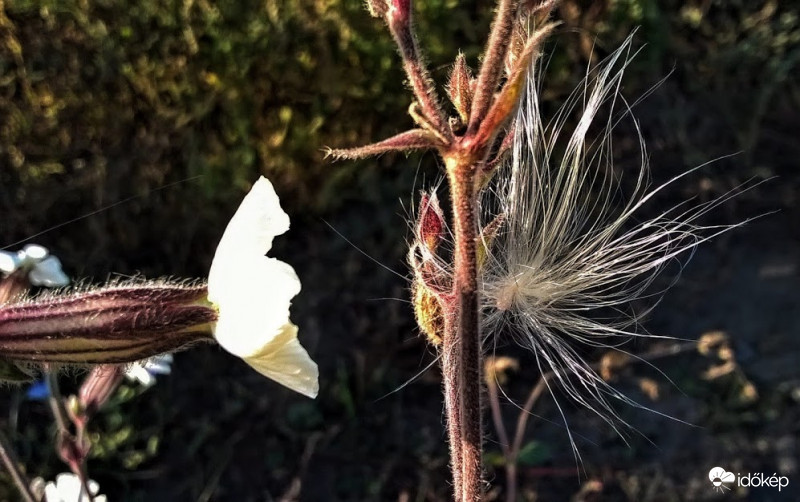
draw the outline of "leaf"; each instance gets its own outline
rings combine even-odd
[[[484,452],[483,458],[485,465],[494,467],[498,467],[505,466],[507,462],[503,454],[499,452],[495,451]]]
[[[5,383],[13,383],[17,384],[30,382],[34,380],[34,377],[24,371],[13,362],[4,359],[0,359],[0,382]]]
[[[439,147],[441,142],[430,132],[422,129],[412,129],[379,142],[364,146],[350,149],[328,149],[326,152],[326,157],[332,157],[336,160],[350,159],[352,160],[375,156],[390,152],[408,152],[414,150],[421,150]]]
[[[544,443],[537,441],[532,441],[527,443],[521,448],[517,460],[517,464],[525,466],[535,466],[540,465],[552,459],[552,453],[549,446]]]

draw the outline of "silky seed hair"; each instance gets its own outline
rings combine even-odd
[[[644,214],[653,198],[672,183],[704,166],[696,167],[656,187],[649,182],[648,158],[639,125],[631,114],[631,106],[620,94],[621,79],[631,57],[631,36],[606,60],[590,70],[582,83],[548,121],[542,119],[539,94],[540,68],[531,70],[525,95],[516,116],[513,151],[485,191],[480,204],[483,229],[502,216],[502,228],[483,238],[486,255],[482,268],[482,295],[483,331],[487,350],[491,350],[499,336],[508,335],[530,351],[555,400],[554,386],[584,407],[594,411],[624,437],[624,422],[614,408],[614,401],[644,408],[603,381],[581,354],[581,345],[625,351],[623,344],[638,336],[652,336],[635,330],[642,315],[629,307],[632,301],[664,293],[651,291],[651,283],[667,264],[687,259],[697,245],[739,225],[703,226],[701,217],[735,195],[735,190],[711,201],[694,205],[685,201],[652,217]],[[612,132],[623,118],[634,125],[640,151],[638,166],[624,172],[627,183],[623,185],[613,166]]]

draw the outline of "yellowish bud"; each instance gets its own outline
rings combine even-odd
[[[416,319],[420,328],[427,338],[430,343],[438,347],[441,344],[444,327],[444,321],[442,307],[439,298],[423,285],[415,283],[413,287],[413,301]]]

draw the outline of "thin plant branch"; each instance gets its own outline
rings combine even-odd
[[[504,62],[512,37],[511,37],[518,7],[520,0],[501,0],[492,27],[484,58],[477,81],[475,95],[473,99],[469,123],[468,133],[474,133],[481,125],[493,101],[493,96],[497,89],[504,66]]]
[[[44,370],[44,377],[48,391],[48,403],[52,414],[56,423],[59,435],[69,435],[68,416],[60,390],[58,379],[57,372],[51,370],[50,366],[46,366]]]
[[[525,401],[519,409],[512,443],[509,445],[507,431],[503,422],[499,403],[498,382],[492,381],[487,385],[494,426],[501,444],[501,448],[505,461],[506,483],[506,502],[515,502],[517,497],[518,479],[518,459],[526,433],[527,425],[534,406],[547,388],[547,381],[556,376],[556,372],[550,371],[541,376],[529,393]],[[640,356],[634,356],[625,359],[624,364],[647,363],[651,361],[677,355],[698,348],[699,340],[682,343],[678,343],[650,351]],[[590,365],[592,369],[599,370],[602,365],[602,361]]]
[[[64,400],[61,394],[58,379],[58,374],[47,364],[44,370],[45,380],[49,391],[48,402],[58,429],[57,444],[56,448],[59,455],[77,477],[90,501],[94,499],[89,487],[89,478],[86,466],[86,455],[83,447],[84,435],[77,437],[72,434],[68,425],[69,421],[69,415],[66,409]]]
[[[11,476],[22,498],[26,502],[37,502],[37,499],[31,490],[30,483],[25,475],[19,467],[20,463],[17,457],[10,440],[1,430],[0,433],[0,458]]]

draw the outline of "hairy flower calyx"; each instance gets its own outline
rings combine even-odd
[[[165,352],[180,350],[196,342],[212,341],[211,328],[219,313],[206,301],[206,286],[163,282],[133,282],[112,285],[92,290],[75,292],[63,295],[46,294],[34,299],[3,306],[0,310],[0,355],[16,361],[80,364],[121,363],[131,362]]]

